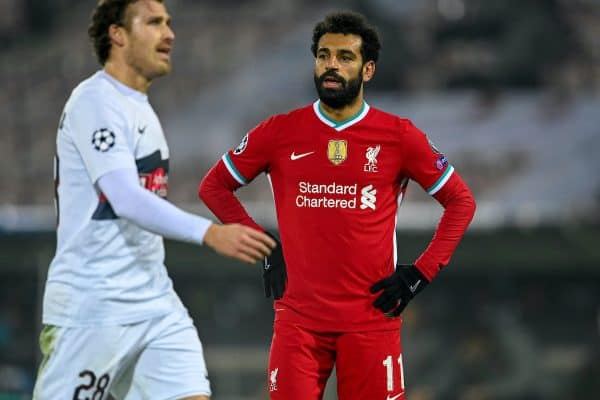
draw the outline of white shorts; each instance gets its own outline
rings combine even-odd
[[[117,400],[171,400],[200,395],[210,396],[211,392],[201,343],[191,318],[185,313],[177,313],[129,325],[89,327],[61,327],[45,325],[40,336],[40,344],[44,358],[40,366],[33,396],[35,400],[75,399],[106,400],[109,393]]]

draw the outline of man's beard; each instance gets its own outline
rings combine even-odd
[[[360,91],[363,82],[361,73],[359,73],[356,78],[347,81],[343,78],[332,71],[329,71],[322,74],[320,77],[314,74],[314,81],[320,100],[326,105],[335,109],[340,109],[351,104],[357,97]],[[340,84],[340,88],[325,88],[323,85],[325,78],[335,78]]]

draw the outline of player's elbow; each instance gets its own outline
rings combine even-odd
[[[139,213],[138,214],[138,209],[146,205],[148,200],[145,196],[151,194],[140,187],[124,187],[119,193],[111,193],[111,195],[106,195],[116,216],[123,219],[134,221]]]
[[[198,190],[198,197],[207,205],[218,203],[223,194],[233,191],[232,188],[228,187],[224,179],[222,179],[217,170],[217,165],[208,172],[199,185]]]
[[[472,220],[475,214],[477,206],[475,199],[470,190],[468,194],[466,201],[469,210],[469,214],[470,216],[469,220]]]
[[[217,166],[213,166],[203,178],[200,183],[198,187],[198,196],[205,204],[211,197],[211,195],[214,191],[219,181],[217,175],[216,170]]]
[[[209,185],[207,181],[206,176],[201,182],[198,187],[198,195],[199,199],[206,203],[210,196],[209,194],[210,192]]]
[[[442,194],[443,198],[440,199],[444,207],[451,206],[458,207],[463,215],[470,221],[473,219],[477,207],[475,199],[471,190],[467,184],[463,181],[461,177],[456,174],[454,174],[451,179],[451,185],[448,186],[448,191]]]
[[[111,206],[115,215],[120,218],[126,219],[130,219],[133,214],[132,207],[128,204],[131,204],[129,202],[117,201],[115,202],[111,202]]]

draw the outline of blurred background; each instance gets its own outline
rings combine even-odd
[[[413,120],[447,156],[474,191],[478,204],[476,219],[446,271],[408,307],[404,315],[403,344],[408,400],[454,399],[583,400],[600,398],[600,19],[600,0],[368,0],[330,1],[302,0],[167,0],[176,35],[173,73],[153,84],[149,97],[161,119],[171,148],[170,200],[189,211],[211,215],[196,197],[197,185],[210,166],[251,128],[270,115],[308,104],[316,98],[312,77],[313,59],[309,50],[312,28],[329,10],[350,9],[364,13],[380,30],[383,47],[375,79],[367,85],[366,100],[373,106]],[[94,1],[56,0],[0,0],[0,119],[1,123],[0,192],[0,400],[30,398],[39,359],[40,302],[47,268],[55,247],[52,164],[59,113],[74,86],[99,68],[85,34]],[[259,268],[233,263],[201,248],[167,241],[167,263],[176,288],[194,319],[204,344],[215,400],[266,400],[266,363],[272,328],[272,303],[263,297]],[[443,210],[413,182],[398,215],[399,259],[410,263],[425,248]],[[270,189],[262,177],[239,193],[253,216],[265,226],[276,228]],[[335,377],[328,384],[326,400],[335,400]]]

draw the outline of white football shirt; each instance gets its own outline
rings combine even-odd
[[[44,298],[43,323],[64,326],[80,326],[121,324],[137,322],[168,313],[184,307],[174,291],[164,263],[164,249],[162,237],[144,230],[129,221],[118,218],[105,198],[94,185],[99,177],[111,171],[126,168],[138,169],[141,185],[161,197],[167,197],[169,151],[159,119],[149,103],[147,96],[124,85],[103,71],[99,71],[76,87],[67,102],[60,120],[57,136],[57,154],[55,166],[58,222],[56,253],[49,268]]]

